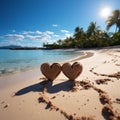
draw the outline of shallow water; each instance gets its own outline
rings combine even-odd
[[[73,59],[79,56],[84,54],[84,53],[76,51],[77,50],[0,50],[0,76],[4,75],[5,74],[11,74],[17,72],[26,70],[31,69],[34,67],[37,67],[41,65],[42,63],[47,62],[51,63],[54,62],[60,62],[66,60]]]

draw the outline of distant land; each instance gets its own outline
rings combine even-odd
[[[14,45],[10,45],[6,46],[0,46],[0,49],[4,49],[17,48],[22,48],[22,46]]]
[[[48,48],[38,47],[26,47],[15,45],[9,45],[7,46],[0,46],[0,49],[4,49],[17,50],[48,50],[49,49],[50,50],[52,48]]]

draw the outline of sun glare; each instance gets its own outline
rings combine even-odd
[[[111,12],[111,8],[107,7],[105,8],[103,8],[100,12],[101,17],[106,18],[109,16],[110,16]]]

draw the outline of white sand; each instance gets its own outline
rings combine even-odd
[[[83,66],[83,71],[80,76],[75,80],[78,81],[90,81],[90,84],[94,85],[88,89],[85,90],[81,85],[77,86],[77,90],[76,92],[72,92],[70,87],[71,83],[65,75],[61,72],[59,76],[53,81],[53,85],[49,87],[48,92],[44,92],[44,94],[41,89],[40,91],[41,86],[40,82],[44,81],[43,80],[39,78],[43,78],[44,76],[40,76],[40,72],[39,68],[29,71],[22,73],[18,73],[14,75],[4,76],[5,77],[0,77],[0,120],[56,120],[65,120],[69,119],[60,111],[67,112],[65,113],[69,115],[68,116],[72,115],[74,120],[76,117],[80,117],[79,120],[83,116],[90,117],[88,116],[93,116],[95,120],[105,120],[105,115],[102,114],[102,109],[105,104],[100,102],[100,94],[97,90],[93,89],[96,88],[105,91],[108,96],[110,99],[111,104],[109,105],[115,113],[116,114],[112,117],[117,120],[120,113],[120,92],[119,94],[120,88],[120,75],[118,79],[114,77],[107,76],[115,73],[120,72],[120,47],[116,47],[112,48],[107,48],[96,50],[84,50],[84,52],[90,52],[95,54],[85,59],[75,59],[77,60],[71,62],[71,64],[76,61],[81,63]],[[43,94],[47,99],[48,102],[52,102],[52,105],[60,109],[56,111],[54,107],[52,110],[47,105],[47,103],[39,103],[39,99]],[[111,80],[106,83],[108,84],[99,84],[101,85],[96,84],[95,80],[99,80],[97,79],[107,79]]]

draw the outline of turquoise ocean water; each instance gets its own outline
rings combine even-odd
[[[26,70],[31,69],[34,67],[39,67],[42,63],[47,62],[51,63],[54,62],[61,62],[65,60],[73,59],[80,56],[80,55],[84,55],[83,54],[82,52],[67,50],[0,50],[0,76],[7,74],[11,74],[17,72]]]

